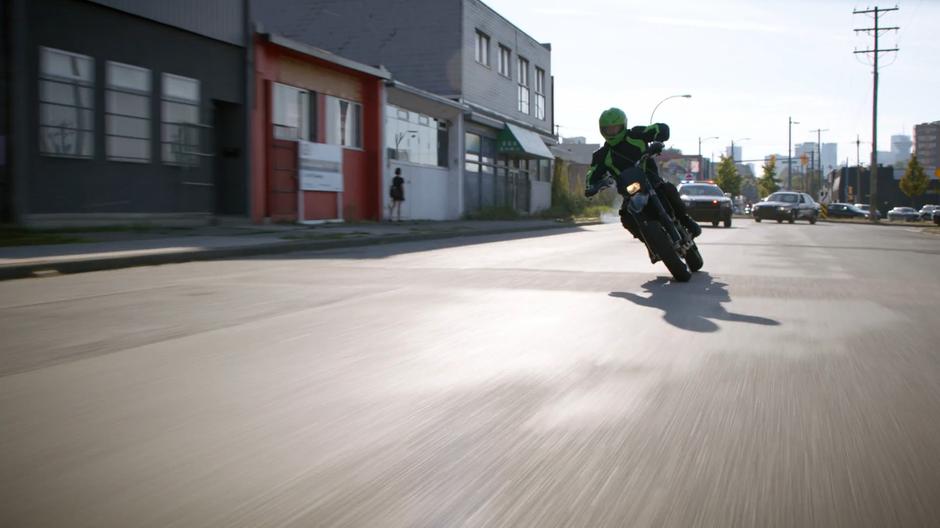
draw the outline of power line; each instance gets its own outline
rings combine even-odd
[[[886,13],[899,10],[898,6],[883,9],[876,6],[872,9],[860,10],[854,10],[852,14],[873,14],[874,27],[868,28],[855,28],[855,32],[867,32],[872,34],[874,41],[873,49],[863,50],[855,50],[853,54],[871,54],[873,59],[873,93],[872,116],[872,142],[870,188],[870,207],[874,212],[878,207],[876,192],[877,188],[877,174],[878,170],[877,159],[877,109],[879,70],[879,53],[898,52],[898,48],[879,49],[879,38],[882,32],[899,30],[899,27],[879,27],[879,19]],[[878,222],[877,215],[871,215],[871,222]]]

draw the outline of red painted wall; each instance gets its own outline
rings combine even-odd
[[[344,192],[342,198],[344,220],[377,220],[381,218],[383,129],[381,101],[384,87],[382,79],[371,76],[270,44],[261,37],[256,37],[255,54],[255,97],[252,112],[252,167],[251,190],[252,201],[251,216],[254,222],[294,220],[297,216],[284,215],[284,208],[271,203],[272,195],[284,202],[283,193],[272,193],[273,186],[283,187],[283,174],[274,175],[274,157],[271,118],[271,85],[279,79],[279,63],[282,59],[301,60],[339,72],[360,83],[362,91],[363,149],[343,149]],[[304,192],[304,219],[332,219],[338,216],[335,193],[313,192]],[[318,108],[317,139],[325,136],[325,116],[323,94],[318,93],[317,102]]]

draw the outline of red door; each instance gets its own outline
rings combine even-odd
[[[295,222],[297,218],[298,160],[297,142],[272,139],[271,148],[271,164],[269,169],[268,186],[268,209],[271,222]]]

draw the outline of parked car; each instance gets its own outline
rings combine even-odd
[[[792,224],[799,219],[808,220],[811,224],[815,224],[819,215],[819,205],[806,193],[787,191],[774,193],[755,205],[753,214],[756,223],[766,219],[772,219],[780,223],[785,220]]]
[[[919,213],[911,207],[895,207],[888,211],[887,216],[889,221],[902,220],[911,222],[919,220]]]
[[[828,216],[832,218],[869,218],[869,213],[860,209],[854,205],[846,203],[831,203],[828,207]]]
[[[870,214],[871,213],[870,209],[870,205],[868,204],[855,203],[853,205],[861,210]],[[879,219],[881,218],[881,212],[876,209],[874,213],[876,218]]]
[[[923,206],[919,212],[919,220],[924,221],[931,221],[933,218],[933,213],[940,208],[938,205],[929,204]]]
[[[938,209],[933,212],[932,218],[933,216],[933,222],[938,225],[940,225],[940,209]]]
[[[719,222],[723,222],[724,227],[730,227],[732,223],[732,200],[726,196],[718,185],[712,183],[696,182],[694,183],[683,183],[678,186],[678,190],[689,215],[695,220],[701,222],[711,222],[713,226],[718,226]]]

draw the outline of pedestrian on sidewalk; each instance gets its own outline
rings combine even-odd
[[[389,206],[389,220],[393,220],[393,216],[397,216],[397,221],[401,222],[401,207],[402,203],[405,199],[404,194],[404,180],[401,175],[401,168],[395,168],[395,174],[390,187],[390,194],[391,202]]]

